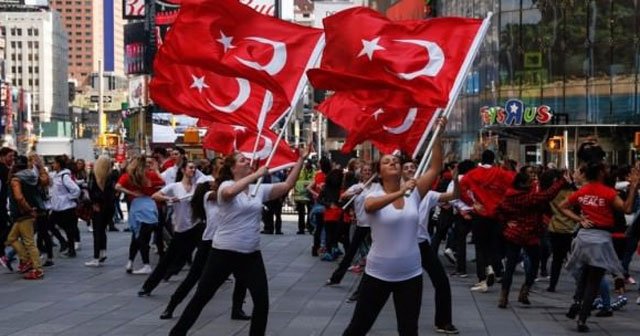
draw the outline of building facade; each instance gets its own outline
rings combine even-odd
[[[6,81],[14,87],[25,90],[31,94],[31,120],[36,127],[41,122],[48,122],[52,120],[68,120],[68,98],[67,73],[67,35],[63,28],[59,14],[55,12],[42,10],[44,11],[14,12],[0,12],[0,34],[4,37],[6,46],[5,55]]]
[[[490,11],[494,13],[492,24],[457,104],[450,123],[450,133],[456,152],[463,158],[472,157],[484,148],[493,148],[503,155],[522,162],[553,163],[574,166],[576,147],[589,136],[596,136],[607,153],[607,159],[613,163],[625,163],[635,160],[636,152],[632,145],[634,133],[640,130],[640,2],[631,0],[449,0],[437,2],[438,16],[462,16],[483,18]],[[544,123],[535,119],[548,111],[554,115]],[[552,139],[561,139],[564,144],[559,150]],[[567,146],[568,160],[559,153]]]

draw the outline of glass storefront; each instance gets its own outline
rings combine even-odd
[[[482,125],[479,111],[482,106],[504,106],[505,100],[518,99],[528,106],[549,105],[556,114],[565,115],[569,124],[591,125],[608,124],[628,125],[633,124],[640,126],[640,0],[448,0],[438,2],[438,16],[459,16],[484,17],[489,10],[494,12],[491,28],[474,65],[451,122],[452,130],[465,141],[478,138]]]

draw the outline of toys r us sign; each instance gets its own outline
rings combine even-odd
[[[492,125],[497,124],[506,126],[510,126],[514,125],[519,126],[523,124],[547,124],[552,120],[553,116],[552,108],[547,105],[533,106],[525,106],[523,102],[517,99],[511,99],[506,101],[505,106],[493,106],[495,107],[484,106],[480,108],[480,112],[483,124],[486,125]]]

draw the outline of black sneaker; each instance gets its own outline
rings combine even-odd
[[[435,329],[437,333],[448,334],[459,334],[459,330],[454,326],[451,324],[447,324],[449,325],[439,327],[437,325]]]
[[[353,294],[348,298],[346,302],[348,303],[352,303],[357,302],[359,295],[356,293]]]
[[[609,309],[610,310],[603,309],[601,310],[600,310],[594,315],[597,317],[612,317],[613,315],[613,311]]]
[[[43,263],[43,267],[49,267],[54,265],[54,262],[51,260],[47,260]]]

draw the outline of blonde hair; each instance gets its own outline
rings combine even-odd
[[[141,188],[146,185],[146,177],[145,173],[146,169],[146,156],[136,156],[129,164],[127,167],[127,172],[129,175],[130,182],[136,187]]]
[[[101,190],[104,190],[106,183],[107,179],[111,172],[111,162],[110,158],[106,155],[102,155],[95,161],[93,171],[95,178],[97,184]]]

